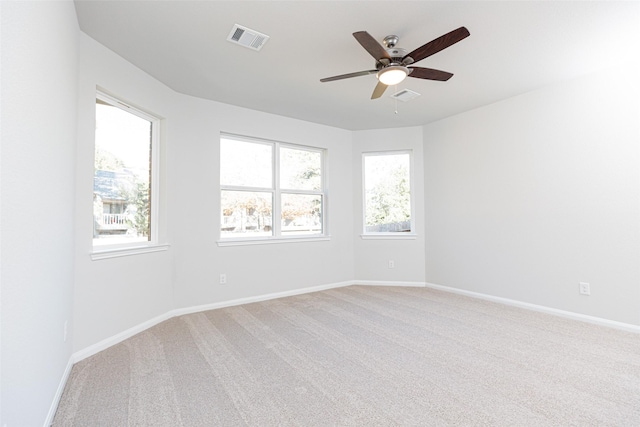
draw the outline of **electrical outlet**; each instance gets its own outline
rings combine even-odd
[[[63,341],[65,342],[67,341],[68,329],[68,321],[65,321],[64,324],[64,330]]]
[[[220,274],[220,276],[219,283],[222,284],[226,284],[227,282],[227,278],[226,274],[222,273],[224,274]]]
[[[391,269],[395,268],[395,264],[393,260],[389,260],[388,263],[388,268]]]
[[[580,282],[579,285],[579,293],[583,295],[590,295],[590,287],[589,283],[584,282]]]

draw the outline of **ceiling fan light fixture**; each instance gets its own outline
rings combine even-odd
[[[395,85],[401,82],[406,78],[409,73],[409,68],[399,65],[393,65],[382,69],[377,73],[377,77],[380,82],[388,86]]]

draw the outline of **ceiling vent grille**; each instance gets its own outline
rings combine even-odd
[[[260,51],[264,44],[268,41],[270,37],[266,35],[242,26],[235,24],[228,36],[227,41],[249,48],[256,51]]]
[[[403,102],[406,102],[419,96],[420,96],[420,94],[416,92],[406,89],[404,89],[390,96],[393,98],[399,100]]]

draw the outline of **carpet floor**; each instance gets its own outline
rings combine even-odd
[[[174,317],[74,365],[54,419],[54,426],[537,426],[640,426],[640,335],[426,288],[352,286],[330,290]]]

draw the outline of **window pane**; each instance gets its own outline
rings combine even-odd
[[[221,239],[243,239],[250,240],[256,237],[281,237],[303,235],[322,235],[324,226],[323,205],[326,201],[326,195],[323,186],[323,166],[324,150],[318,148],[292,145],[272,141],[242,138],[223,134],[221,138],[220,151],[221,175],[220,179],[221,203]]]
[[[272,189],[272,146],[266,144],[254,143],[221,138],[221,185],[239,186],[243,186],[265,188]]]
[[[365,232],[411,232],[410,166],[410,154],[390,154],[388,155],[365,155],[364,161],[365,175]]]
[[[320,190],[322,178],[321,175],[321,153],[316,151],[311,151],[281,147],[280,150],[280,187],[283,189],[306,190]]]
[[[221,233],[222,237],[238,237],[249,233],[253,236],[272,236],[272,193],[268,192],[232,191],[223,190],[221,193],[221,205],[222,209],[221,222]]]
[[[281,212],[281,225],[282,235],[322,234],[322,197],[318,195],[286,194],[281,194],[281,201],[282,205]]]
[[[99,100],[96,101],[96,129],[94,175],[94,223],[93,240],[95,245],[133,242],[150,240],[150,203],[152,122]]]

